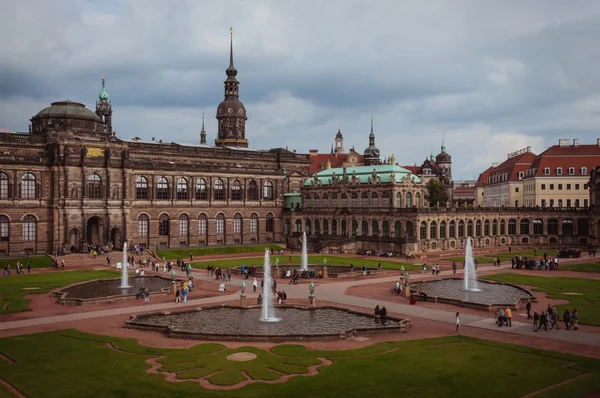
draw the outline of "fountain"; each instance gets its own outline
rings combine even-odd
[[[278,322],[281,320],[279,318],[275,317],[274,312],[272,305],[271,271],[269,251],[268,248],[265,252],[263,274],[262,304],[260,320],[264,322]]]
[[[467,237],[465,253],[465,260],[464,275],[463,288],[465,291],[478,292],[482,290],[478,286],[475,263],[472,252],[472,239],[469,237]]]
[[[120,288],[130,288],[128,280],[128,272],[127,267],[128,269],[127,254],[127,242],[124,242],[123,247],[123,257],[122,268],[121,283]]]
[[[308,271],[308,264],[307,245],[307,241],[306,232],[304,232],[302,238],[301,243],[302,241],[302,247],[301,262],[302,260],[301,266],[302,266],[301,270],[304,271]]]

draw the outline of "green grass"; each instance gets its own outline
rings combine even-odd
[[[588,376],[544,392],[542,396],[581,397],[600,388],[600,360],[465,337],[452,337],[377,344],[373,346],[354,350],[310,351],[299,345],[275,346],[271,352],[252,347],[229,349],[217,344],[200,345],[186,350],[147,348],[130,339],[93,335],[71,330],[4,338],[0,340],[0,353],[13,360],[13,365],[0,360],[0,376],[30,398],[43,397],[185,397],[195,396],[212,397],[354,397],[375,395],[384,397],[401,395],[411,397],[512,397],[521,396],[584,374]],[[145,373],[149,366],[145,360],[165,356],[159,362],[162,369],[172,371],[180,379],[210,375],[209,382],[219,385],[232,385],[244,379],[242,370],[255,381],[278,379],[282,373],[305,374],[308,366],[321,362],[316,358],[326,358],[333,361],[332,365],[320,368],[317,376],[293,377],[287,382],[278,384],[252,383],[245,387],[226,391],[204,389],[196,382],[173,383],[166,381],[163,375]],[[226,360],[227,355],[238,351],[253,352],[258,358],[248,362],[235,362]],[[111,344],[124,352],[110,349],[106,343]],[[28,375],[35,375],[34,383]]]
[[[189,259],[190,255],[199,256],[219,255],[243,253],[257,253],[262,252],[263,254],[266,248],[282,248],[281,244],[274,244],[270,244],[247,246],[224,246],[218,247],[196,248],[169,249],[161,250],[157,250],[156,253],[160,258],[174,259],[179,258]]]
[[[600,264],[598,263],[584,263],[582,264],[578,264],[560,265],[560,270],[567,270],[585,272],[596,272],[596,273],[600,272]]]
[[[54,266],[52,258],[49,256],[32,256],[30,257],[10,257],[0,258],[0,268],[3,270],[5,264],[9,264],[11,267],[11,274],[16,273],[15,268],[15,263],[20,262],[23,266],[25,272],[28,263],[31,262],[31,268],[48,268]]]
[[[444,260],[449,261],[456,262],[458,267],[458,265],[462,265],[465,260],[464,256],[460,257],[457,257],[443,258]],[[493,259],[488,257],[482,256],[476,256],[475,258],[478,260],[479,264],[493,263]]]
[[[47,293],[53,289],[71,284],[76,282],[90,280],[105,278],[114,278],[119,274],[114,271],[103,270],[99,271],[91,271],[85,271],[51,272],[47,273],[18,275],[14,274],[0,278],[0,314],[30,311],[29,305],[30,299],[24,297],[25,295]]]
[[[482,277],[486,279],[522,285],[536,286],[535,291],[540,291],[548,293],[548,297],[555,299],[561,299],[570,301],[570,304],[560,305],[556,305],[562,315],[565,308],[572,310],[577,309],[579,316],[579,323],[591,325],[600,326],[600,282],[596,280],[561,277],[539,277],[527,275],[508,274],[507,273]],[[574,295],[564,293],[581,293]]]
[[[323,255],[309,255],[309,264],[318,265],[322,265],[325,258],[328,266],[340,265],[345,266],[352,264],[357,268],[365,265],[370,268],[376,268],[380,262],[383,269],[398,270],[404,265],[405,270],[420,269],[420,265],[410,263],[387,261],[382,258],[364,258],[342,257]],[[206,268],[209,264],[217,267],[224,268],[238,267],[242,265],[251,266],[262,266],[264,262],[264,257],[256,257],[254,258],[239,258],[227,260],[205,261],[195,261],[192,263],[194,268]],[[279,266],[284,267],[287,265],[299,265],[301,262],[301,256],[291,256],[291,262],[289,254],[280,256],[274,255],[271,258],[271,265],[275,265],[278,258],[279,260]]]

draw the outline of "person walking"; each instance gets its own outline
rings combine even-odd
[[[571,314],[571,326],[574,330],[578,330],[578,313],[576,309],[575,308]]]
[[[457,312],[456,315],[456,333],[459,334],[459,330],[461,322],[460,323],[459,312]]]
[[[31,270],[31,262],[28,262],[27,266],[27,270],[29,274]]]
[[[538,311],[534,311],[533,320],[534,332],[538,332],[538,328],[540,320],[540,315],[536,312]]]
[[[570,329],[571,318],[568,309],[565,309],[564,313],[563,314],[563,320],[565,325],[565,329],[568,330]]]
[[[531,302],[528,298],[526,306],[527,316],[527,320],[532,319],[531,313]]]
[[[504,313],[505,316],[507,320],[507,326],[510,327],[512,326],[512,321],[511,323],[512,317],[512,310],[509,308],[511,307],[507,307]]]
[[[452,264],[453,275],[454,274],[456,274],[457,267],[456,264],[455,260]]]
[[[555,306],[552,309],[551,321],[551,325],[550,329],[552,330],[556,325],[556,329],[559,330],[560,330],[558,323],[559,321],[559,314]]]
[[[256,292],[257,290],[258,283],[256,278],[254,278],[253,281],[253,291]]]
[[[150,292],[148,288],[147,287],[144,291],[144,301],[145,303],[149,303],[150,296]]]
[[[543,327],[545,331],[548,331],[547,323],[548,321],[547,312],[543,310],[541,312],[540,319],[540,323],[539,330],[543,329],[541,328]]]
[[[188,291],[187,289],[183,289],[182,293],[183,297],[183,302],[186,303],[187,301]]]
[[[181,291],[179,287],[177,287],[175,294],[175,301],[176,303],[180,303],[181,301]]]

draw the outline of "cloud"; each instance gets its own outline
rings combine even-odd
[[[68,98],[86,103],[92,109],[100,89],[100,77],[105,74],[114,112],[113,126],[120,136],[198,142],[202,113],[206,113],[206,124],[210,143],[216,134],[215,110],[223,95],[224,70],[228,64],[229,26],[234,26],[235,63],[239,71],[240,93],[248,112],[247,136],[253,148],[286,147],[303,152],[313,149],[328,151],[341,124],[346,146],[361,152],[367,146],[371,115],[375,120],[377,143],[385,157],[393,153],[401,164],[421,163],[432,149],[438,153],[443,133],[453,160],[454,175],[475,176],[493,162],[502,161],[508,152],[528,146],[541,150],[561,137],[580,138],[582,142],[595,142],[600,116],[600,77],[595,70],[600,54],[600,5],[592,2],[563,3],[559,1],[501,2],[464,0],[423,3],[389,0],[333,0],[325,2],[258,0],[252,2],[144,1],[129,0],[50,2],[43,0],[5,3],[0,17],[0,35],[5,38],[0,56],[0,127],[26,132],[29,118],[53,101]]]

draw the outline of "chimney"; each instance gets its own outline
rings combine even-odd
[[[310,156],[316,156],[318,154],[318,150],[314,149],[310,149],[309,152]]]
[[[600,138],[598,138],[597,141],[597,146],[600,146]]]
[[[573,139],[573,146],[577,147],[578,145],[579,147],[579,139]]]
[[[565,147],[569,146],[569,141],[571,140],[567,139],[559,139],[559,146],[561,147]]]
[[[527,153],[531,153],[531,146],[527,146],[526,151]]]
[[[492,163],[492,167],[495,167],[493,168],[498,167],[499,163]]]

